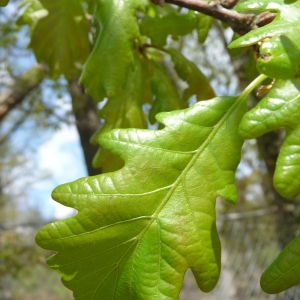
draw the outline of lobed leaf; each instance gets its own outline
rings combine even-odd
[[[98,144],[98,138],[102,133],[115,128],[145,128],[147,124],[145,113],[143,110],[143,106],[149,99],[151,97],[150,92],[150,80],[148,77],[148,67],[149,62],[145,59],[135,58],[135,62],[132,69],[127,78],[126,85],[122,93],[118,94],[113,97],[109,98],[104,106],[100,111],[100,116],[104,119],[104,123],[95,135],[93,136],[92,141],[94,144]],[[122,166],[123,162],[109,151],[100,147],[93,161],[94,167],[101,168],[101,172],[106,172],[116,170]]]
[[[255,108],[246,113],[241,122],[240,127],[240,133],[246,138],[253,138],[264,134],[270,131],[285,128],[286,135],[277,160],[274,178],[274,185],[278,192],[285,197],[290,198],[294,196],[300,192],[300,126],[299,122],[300,114],[300,79],[286,80],[280,80],[278,79],[267,95],[257,104]]]
[[[268,293],[272,294],[279,293],[293,286],[300,284],[300,236],[298,236],[288,244],[274,261],[264,272],[261,277],[260,283],[263,290]]]
[[[197,27],[199,16],[193,13],[181,14],[171,6],[167,6],[166,11],[142,1],[129,1],[125,2],[104,0],[98,3],[95,14],[100,29],[98,33],[94,48],[85,65],[81,80],[89,94],[97,101],[105,100],[106,104],[100,111],[100,116],[104,119],[104,124],[92,139],[93,143],[104,131],[114,128],[145,128],[149,123],[155,123],[155,115],[162,111],[170,111],[187,107],[189,98],[196,92],[200,99],[207,98],[214,95],[210,88],[199,88],[199,78],[203,82],[208,82],[196,66],[189,62],[188,68],[183,66],[188,60],[181,58],[181,66],[177,68],[179,57],[175,64],[180,75],[184,73],[188,86],[182,98],[179,94],[178,88],[170,76],[169,71],[163,61],[166,50],[157,51],[159,47],[143,43],[146,37],[142,37],[139,30],[145,28],[151,10],[168,18],[173,22],[179,18],[186,18],[190,21],[185,27],[190,31]],[[106,172],[115,170],[122,165],[122,161],[113,156],[109,151],[100,148],[94,159],[94,166]],[[148,115],[144,108],[145,103],[152,105]],[[158,31],[157,35],[163,34],[162,31]],[[172,58],[179,55],[171,54]],[[138,12],[143,12],[147,9],[144,15]]]
[[[183,108],[187,106],[187,101],[182,101],[175,84],[170,78],[165,66],[154,60],[142,57],[136,55],[134,64],[131,71],[128,74],[126,84],[122,92],[112,97],[108,98],[106,103],[100,111],[100,115],[103,119],[104,123],[92,139],[93,143],[98,144],[97,139],[104,132],[116,128],[146,128],[149,122],[156,123],[155,116],[156,114],[163,111],[171,111],[177,109]],[[100,147],[98,152],[95,157],[93,162],[95,167],[100,168],[104,172],[116,170],[123,165],[122,161],[113,155],[107,150]],[[145,104],[151,104],[151,108],[148,112],[144,107]]]
[[[58,252],[48,260],[49,266],[61,274],[64,284],[74,292],[75,299],[145,299],[158,300],[177,299],[186,269],[191,268],[199,286],[204,291],[210,291],[215,285],[218,279],[220,270],[220,244],[216,228],[215,202],[218,195],[232,201],[236,201],[236,191],[234,183],[234,175],[240,156],[242,140],[238,133],[238,124],[246,109],[244,101],[235,97],[223,97],[197,103],[189,109],[159,114],[156,119],[166,126],[160,130],[122,129],[110,131],[100,137],[101,145],[119,156],[125,161],[124,167],[117,171],[96,176],[83,178],[57,187],[53,192],[53,198],[57,201],[78,210],[78,214],[70,218],[47,225],[38,232],[36,239],[40,246]]]
[[[34,12],[29,9],[30,15],[27,19],[29,24],[33,26],[30,46],[33,50],[38,61],[47,64],[49,68],[49,74],[54,77],[64,74],[66,78],[70,79],[78,77],[80,72],[80,67],[87,57],[90,51],[90,44],[88,38],[90,27],[80,2],[71,0],[54,0],[50,1],[44,0],[39,1],[47,11],[47,14],[37,18],[37,13],[43,13],[44,11],[40,9]],[[36,1],[33,1],[35,7],[39,7]],[[26,21],[26,16],[22,21]]]
[[[112,97],[121,92],[126,84],[128,74],[131,70],[135,62],[135,41],[139,41],[140,35],[136,15],[137,9],[143,6],[143,1],[132,1],[104,0],[99,2],[95,14],[95,18],[100,25],[100,29],[92,52],[86,62],[81,78],[81,80],[87,91],[95,100],[100,101],[106,97]]]
[[[298,29],[300,25],[300,2],[298,1],[275,0],[269,1],[257,1],[250,0],[242,2],[236,7],[240,10],[269,11],[274,12],[277,14],[274,20],[270,23],[264,26],[251,31],[231,43],[229,47],[231,48],[248,46],[258,44],[257,63],[257,67],[260,72],[274,78],[297,78],[300,74],[300,38],[298,33]]]

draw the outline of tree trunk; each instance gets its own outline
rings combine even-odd
[[[99,127],[99,118],[97,114],[97,105],[95,101],[85,93],[83,88],[77,81],[73,81],[69,83],[69,89],[72,100],[72,107],[80,140],[80,141],[84,156],[87,170],[89,175],[95,175],[100,173],[100,170],[93,168],[92,162],[95,155],[97,151],[99,146],[91,144],[90,141],[91,136],[96,132]]]

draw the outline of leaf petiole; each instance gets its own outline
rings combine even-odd
[[[243,91],[240,95],[238,99],[240,100],[244,100],[247,99],[247,98],[251,92],[265,80],[269,77],[267,75],[261,74],[252,81]]]

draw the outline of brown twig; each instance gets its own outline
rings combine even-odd
[[[233,0],[223,0],[207,2],[208,1],[194,0],[152,0],[153,3],[161,5],[165,3],[173,4],[182,7],[186,8],[203,13],[226,23],[237,33],[242,35],[259,26],[256,22],[258,16],[254,14],[245,13],[239,13],[233,10],[227,9],[235,5],[237,1]],[[275,15],[270,13],[269,19],[272,20]]]
[[[239,0],[220,0],[220,2],[221,6],[222,6],[229,9],[234,7],[237,3]]]

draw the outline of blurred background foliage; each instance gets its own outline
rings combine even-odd
[[[56,216],[44,212],[48,209],[43,200],[49,195],[41,194],[37,195],[37,201],[32,202],[32,190],[41,183],[53,180],[53,175],[38,168],[37,150],[43,143],[64,126],[76,127],[79,131],[78,124],[85,115],[78,115],[74,109],[74,95],[87,98],[76,84],[71,85],[62,76],[55,80],[49,79],[43,69],[36,66],[34,55],[27,46],[29,41],[27,27],[16,25],[19,14],[19,0],[12,0],[8,6],[0,9],[0,100],[21,89],[27,81],[26,74],[33,78],[33,71],[37,72],[34,83],[21,94],[19,103],[0,120],[0,300],[7,300],[63,300],[72,299],[71,293],[60,284],[59,276],[48,270],[44,258],[51,255],[36,246],[34,240],[35,231]],[[210,294],[202,294],[196,286],[190,273],[187,274],[180,300],[207,299],[229,300],[240,299],[300,299],[300,293],[297,287],[277,295],[265,295],[259,287],[260,274],[279,252],[299,231],[300,207],[298,198],[291,202],[284,199],[275,192],[272,186],[272,177],[280,143],[284,133],[280,131],[246,142],[243,151],[243,157],[237,173],[237,183],[239,191],[239,202],[236,206],[228,205],[220,199],[218,203],[218,225],[223,247],[223,268],[220,281],[216,289]],[[171,39],[167,41],[178,49],[199,67],[209,81],[217,95],[236,95],[256,74],[253,53],[247,50],[229,52],[227,46],[233,35],[232,30],[215,21],[204,43],[200,43],[196,31],[177,41]],[[95,121],[97,110],[96,104],[85,98],[87,104],[85,112],[94,111],[94,118],[89,120],[91,125],[85,140],[81,139],[79,143],[86,159],[87,173],[91,174],[96,173],[89,164],[96,150],[94,146],[88,146],[91,133],[99,125],[100,120]],[[249,101],[250,106],[257,100],[254,94]],[[182,82],[177,82],[178,88],[184,89]],[[190,104],[197,99],[190,98]]]

